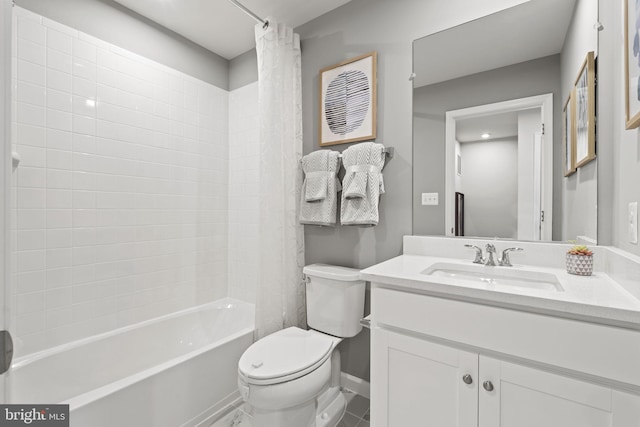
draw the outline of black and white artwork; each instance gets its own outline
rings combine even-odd
[[[320,71],[320,131],[319,140],[321,146],[375,139],[376,119],[376,53],[372,52],[324,69]]]

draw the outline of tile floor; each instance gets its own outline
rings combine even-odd
[[[336,427],[369,427],[369,418],[370,400],[364,397],[347,390],[344,391],[347,402],[347,411],[342,419]],[[253,426],[251,416],[245,409],[244,403],[241,403],[230,406],[222,417],[210,425],[210,427],[261,427],[259,426]]]

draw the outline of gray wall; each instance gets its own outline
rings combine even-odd
[[[519,143],[516,137],[487,141],[461,143],[462,172],[462,185],[464,190],[465,220],[465,236],[494,237],[516,239],[518,222],[518,159]]]
[[[581,167],[572,175],[563,179],[562,191],[563,211],[562,240],[574,240],[579,236],[585,236],[595,240],[597,236],[597,202],[598,194],[597,187],[599,158]],[[574,15],[566,36],[561,56],[561,81],[563,105],[575,83],[579,71],[586,57],[587,52],[592,51],[598,54],[598,32],[594,30],[593,25],[598,19],[598,0],[578,0],[574,11]]]
[[[229,61],[229,86],[228,90],[233,90],[254,82],[258,81],[257,54],[255,49],[252,49],[236,57]]]
[[[396,148],[396,155],[384,170],[386,193],[381,200],[379,225],[372,228],[344,227],[324,228],[305,226],[305,239],[306,263],[323,262],[359,268],[363,268],[401,254],[402,236],[412,234],[412,85],[408,78],[412,70],[412,41],[424,36],[522,2],[518,0],[489,0],[481,2],[470,2],[463,0],[398,0],[394,1],[376,0],[355,0],[297,28],[302,40],[302,69],[304,153],[318,149],[318,73],[320,69],[370,51],[378,51],[378,108],[377,141]],[[369,380],[369,336],[367,331],[342,343],[343,371],[361,378]],[[331,148],[342,151],[348,145],[338,145]]]
[[[228,61],[221,57],[111,0],[16,0],[17,5],[130,51],[153,60],[224,89],[228,89]]]
[[[413,216],[413,235],[444,235],[444,203],[437,206],[421,206],[420,201],[420,192],[437,192],[443,195],[445,187],[445,111],[458,109],[547,93],[553,93],[554,103],[554,201],[553,240],[560,239],[562,211],[561,193],[562,177],[562,156],[561,147],[558,141],[561,134],[560,57],[555,55],[419,88],[414,91],[414,123]]]
[[[598,189],[599,205],[598,240],[610,244],[640,256],[640,246],[629,243],[627,235],[627,209],[630,202],[640,201],[640,129],[625,130],[624,46],[623,37],[625,30],[623,26],[623,3],[612,0],[601,0],[599,7],[599,18],[605,29],[600,33],[598,63],[598,140],[597,151],[599,166]]]

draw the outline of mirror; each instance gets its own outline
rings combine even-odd
[[[589,50],[597,53],[597,0],[531,0],[525,3],[414,41],[413,142],[413,234],[502,238],[524,240],[574,240],[590,244],[596,244],[597,228],[597,159],[582,166],[572,175],[564,177],[563,148],[563,109]],[[438,205],[433,205],[433,193],[437,193]]]

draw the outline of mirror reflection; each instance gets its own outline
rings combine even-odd
[[[589,50],[597,53],[597,0],[532,0],[519,6],[416,40],[414,46],[413,234],[503,238],[526,240],[574,240],[594,244],[596,240],[597,200],[597,159],[579,168],[576,174],[565,177],[562,146],[562,107],[572,90],[579,71]],[[438,205],[424,204],[432,201],[431,193],[438,193]]]

